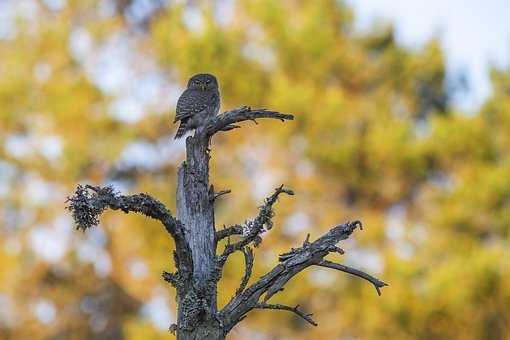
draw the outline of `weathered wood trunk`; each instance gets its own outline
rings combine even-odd
[[[299,273],[311,266],[328,268],[357,276],[372,283],[379,295],[386,283],[362,271],[324,259],[329,253],[345,253],[337,244],[346,239],[357,229],[362,227],[360,221],[349,222],[335,226],[313,242],[307,237],[301,246],[279,255],[277,265],[249,286],[254,257],[251,246],[259,244],[262,240],[260,235],[272,228],[273,206],[281,194],[293,195],[292,190],[280,186],[264,202],[255,218],[247,221],[242,225],[234,225],[216,232],[214,218],[214,201],[217,195],[209,184],[209,140],[217,132],[231,130],[238,127],[235,123],[262,118],[292,120],[293,116],[263,109],[253,110],[247,107],[241,107],[210,118],[204,125],[196,129],[195,135],[186,139],[186,160],[179,168],[177,186],[177,220],[162,203],[145,193],[126,196],[118,193],[111,187],[78,186],[74,195],[69,198],[69,208],[79,229],[85,230],[98,224],[98,216],[108,208],[125,212],[136,212],[160,221],[175,242],[175,261],[177,269],[174,273],[163,271],[163,278],[177,289],[178,321],[170,328],[176,331],[178,340],[220,340],[251,311],[256,309],[281,310],[293,313],[311,325],[318,326],[311,316],[296,306],[269,303],[269,299],[283,289],[285,284]],[[243,252],[245,259],[245,272],[239,287],[230,301],[218,313],[217,304],[217,283],[228,257],[238,251]],[[216,242],[225,238],[229,240],[220,254],[216,254]],[[238,241],[230,243],[229,236],[238,236]]]
[[[224,339],[225,336],[216,316],[217,312],[216,298],[217,292],[214,215],[213,200],[213,193],[209,185],[209,162],[208,139],[203,133],[197,133],[192,137],[188,137],[186,141],[186,161],[179,167],[177,187],[177,216],[185,227],[185,236],[192,252],[193,266],[193,276],[191,281],[186,283],[185,289],[179,289],[177,293],[178,313],[178,322],[177,339],[181,340],[196,339]],[[198,300],[201,305],[197,305]]]

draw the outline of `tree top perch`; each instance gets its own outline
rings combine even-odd
[[[317,326],[311,314],[306,313],[298,306],[290,306],[268,302],[272,297],[283,289],[287,282],[308,267],[315,266],[333,269],[359,277],[371,283],[379,294],[386,283],[362,271],[324,259],[330,253],[345,253],[337,244],[349,237],[355,230],[362,227],[361,221],[347,222],[335,226],[314,241],[308,235],[301,246],[279,255],[277,266],[250,284],[254,260],[253,248],[262,242],[261,234],[269,231],[273,226],[274,206],[281,194],[294,195],[293,191],[283,186],[278,187],[264,202],[254,219],[217,230],[214,219],[214,199],[230,190],[215,192],[213,186],[209,184],[209,140],[214,134],[238,128],[241,122],[267,118],[284,121],[293,120],[294,116],[264,109],[254,109],[245,106],[217,115],[210,115],[196,126],[195,134],[186,139],[186,159],[179,167],[176,192],[177,218],[159,201],[144,193],[126,196],[116,192],[113,188],[79,184],[74,195],[68,199],[68,208],[72,214],[78,229],[86,230],[98,224],[99,215],[106,209],[120,210],[126,213],[139,213],[159,221],[175,242],[174,256],[176,272],[163,272],[163,279],[177,289],[176,297],[178,313],[177,323],[169,328],[179,339],[224,339],[231,329],[246,317],[249,312],[256,309],[288,311],[312,325]],[[231,255],[238,251],[244,254],[244,273],[238,289],[228,303],[220,309],[217,305],[217,285],[222,276],[224,266]]]

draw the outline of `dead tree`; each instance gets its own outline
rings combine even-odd
[[[112,187],[78,186],[68,205],[78,228],[85,230],[98,224],[98,217],[105,209],[121,210],[125,213],[137,212],[159,221],[174,240],[175,244],[174,256],[176,272],[163,272],[163,279],[175,287],[178,310],[177,323],[169,328],[176,333],[178,339],[224,339],[231,329],[255,309],[271,309],[291,312],[313,325],[317,325],[312,316],[299,308],[270,302],[271,297],[284,288],[285,284],[297,274],[311,266],[317,266],[338,270],[365,279],[374,286],[378,294],[385,283],[374,277],[359,270],[324,259],[330,253],[345,253],[336,244],[348,238],[355,229],[363,227],[360,221],[349,222],[332,227],[329,231],[314,241],[306,239],[301,246],[280,255],[276,267],[249,285],[254,259],[252,248],[262,241],[261,234],[272,228],[273,206],[281,194],[294,195],[291,190],[280,186],[264,202],[255,218],[244,223],[219,230],[215,229],[214,212],[214,200],[226,192],[215,192],[209,180],[210,139],[217,133],[237,128],[239,123],[250,120],[255,121],[261,118],[269,118],[284,121],[293,119],[292,115],[265,110],[253,110],[247,107],[242,107],[211,118],[186,139],[186,159],[179,168],[176,198],[177,218],[161,202],[144,193],[127,196],[119,194]],[[217,285],[222,275],[223,268],[230,255],[238,251],[244,253],[245,271],[239,287],[230,301],[219,311],[217,305]],[[223,249],[218,249],[219,240],[235,237],[237,242],[228,242]]]

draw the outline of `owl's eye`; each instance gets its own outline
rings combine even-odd
[[[206,82],[206,83],[210,83],[211,82],[209,78]]]

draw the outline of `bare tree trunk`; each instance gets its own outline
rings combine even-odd
[[[293,191],[280,186],[267,198],[254,219],[246,221],[243,225],[235,225],[216,232],[214,218],[214,199],[228,191],[215,193],[209,182],[209,141],[216,133],[237,128],[236,123],[264,118],[292,120],[293,116],[265,110],[252,110],[247,107],[241,107],[211,118],[195,131],[195,135],[186,139],[186,161],[179,167],[177,187],[177,218],[159,201],[144,193],[127,196],[121,195],[110,187],[78,186],[74,195],[70,197],[68,208],[72,213],[78,229],[85,230],[98,224],[99,215],[108,208],[125,212],[136,212],[160,221],[175,242],[174,256],[177,272],[163,272],[163,278],[175,287],[178,313],[177,324],[171,325],[170,330],[176,332],[178,340],[220,340],[251,311],[257,309],[288,311],[317,327],[311,315],[296,307],[268,302],[274,295],[283,290],[286,283],[299,273],[311,266],[318,266],[344,272],[361,278],[373,284],[378,294],[385,283],[370,275],[356,269],[324,259],[330,253],[345,253],[337,244],[346,239],[357,229],[363,227],[359,221],[349,222],[335,226],[314,241],[309,241],[309,234],[301,246],[280,255],[276,266],[249,286],[254,260],[254,256],[251,246],[256,246],[262,241],[261,234],[269,231],[272,227],[273,207],[281,194],[294,195]],[[239,287],[230,301],[219,312],[217,306],[217,284],[221,277],[223,268],[230,255],[238,251],[243,252],[245,259],[245,271]],[[222,252],[218,252],[217,244],[225,239],[229,239]],[[236,243],[230,243],[230,237],[237,237]]]
[[[185,225],[185,236],[191,250],[193,263],[193,275],[191,285],[184,290],[178,292],[178,325],[187,325],[190,320],[193,324],[192,328],[182,327],[177,328],[177,336],[178,340],[199,339],[224,339],[224,334],[216,317],[217,311],[216,299],[217,291],[215,243],[214,213],[213,204],[214,193],[209,186],[209,159],[208,142],[209,138],[205,135],[197,132],[194,137],[189,137],[186,141],[186,161],[179,167],[177,186],[177,217]],[[197,306],[198,301],[201,305]]]

